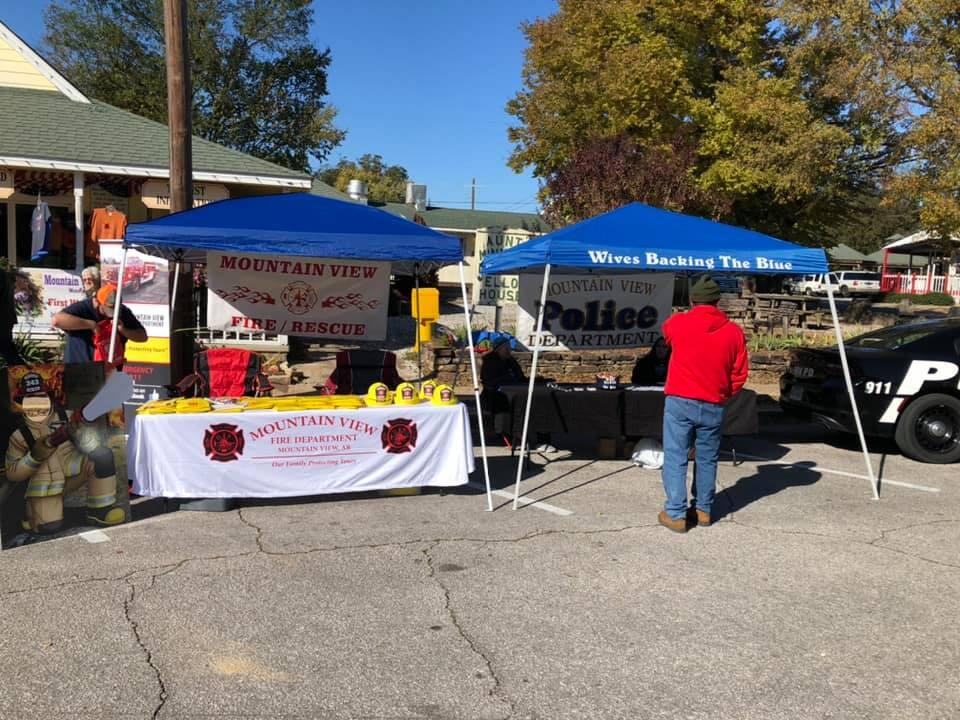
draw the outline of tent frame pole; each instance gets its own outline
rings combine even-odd
[[[832,286],[826,283],[827,295],[838,346],[845,383],[851,405],[852,412],[867,471],[873,494],[873,499],[879,500],[879,483],[874,473],[862,425],[858,406],[856,400],[852,380],[849,369],[847,357]]]
[[[513,510],[518,509],[520,484],[526,455],[527,439],[534,386],[539,355],[542,343],[542,325],[551,266],[548,262],[544,268],[543,283],[539,305],[537,311],[536,336],[528,385],[528,391],[520,447],[520,451],[517,468],[513,506]]]
[[[174,274],[172,292],[170,304],[170,316],[172,321],[173,314],[176,306],[176,302],[179,278],[180,270],[180,262],[178,259],[174,265]]]
[[[491,487],[481,405],[480,392],[474,347],[472,339],[472,309],[468,297],[465,280],[464,264],[462,259],[458,264],[463,301],[466,329],[467,348],[469,356],[475,403],[481,447],[481,454],[484,474],[487,504],[487,511],[492,512],[493,508],[492,491]]]
[[[421,304],[419,278],[420,267],[419,263],[414,263],[415,292],[416,302],[416,332],[415,345],[417,349],[418,363],[418,379],[417,383],[418,391],[422,388],[423,379],[422,358],[422,345],[420,341],[421,323]]]
[[[114,315],[112,319],[111,336],[108,354],[108,366],[113,366],[119,321],[122,307],[121,303],[128,249],[123,247],[123,252],[119,269],[115,302]]]

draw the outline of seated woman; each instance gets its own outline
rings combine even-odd
[[[527,382],[518,362],[512,357],[509,340],[501,338],[483,358],[480,375],[483,388],[481,395],[482,408],[493,415],[495,433],[505,434],[509,431],[510,419],[510,405],[507,396],[499,390],[500,386]]]
[[[631,381],[634,385],[650,386],[661,385],[665,384],[670,355],[670,348],[662,336],[654,344],[648,354],[637,360],[632,372]]]
[[[512,357],[509,338],[501,338],[483,358],[481,366],[480,378],[483,389],[481,393],[481,408],[492,414],[495,433],[505,436],[511,431],[511,406],[508,398],[499,388],[505,385],[520,385],[528,382],[518,362]],[[556,452],[555,448],[549,444],[549,435],[538,433],[539,446],[535,448],[535,452]]]

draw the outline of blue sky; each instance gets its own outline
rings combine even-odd
[[[399,3],[393,0],[316,1],[312,35],[318,46],[331,48],[333,61],[329,81],[330,99],[339,109],[339,125],[349,133],[346,140],[329,159],[335,162],[341,156],[353,158],[367,152],[380,153],[386,162],[405,166],[414,180],[427,185],[431,203],[455,207],[469,207],[471,177],[478,180],[478,209],[536,210],[537,181],[528,174],[517,175],[505,165],[511,149],[505,133],[510,121],[503,107],[519,88],[525,40],[519,27],[522,22],[554,13],[556,0],[424,0],[414,3]],[[0,9],[0,19],[42,53],[43,13],[47,0],[5,1]]]

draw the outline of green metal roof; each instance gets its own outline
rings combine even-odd
[[[414,206],[401,203],[383,203],[371,202],[370,205],[412,220],[415,214],[419,214],[431,228],[442,228],[474,231],[481,228],[492,227],[502,227],[512,229],[525,229],[535,233],[547,233],[552,229],[541,216],[533,213],[521,213],[501,211],[475,210],[435,207],[429,207],[419,212],[415,210]]]
[[[340,191],[334,187],[318,179],[314,178],[311,185],[310,194],[328,198],[346,201],[351,201],[351,199],[347,194]]]
[[[842,243],[835,247],[828,249],[827,254],[831,260],[839,262],[860,262],[865,260],[866,256],[862,253]]]
[[[0,106],[5,110],[0,115],[0,157],[162,169],[169,168],[169,138],[167,126],[141,117],[94,99],[89,104],[73,101],[58,92],[0,87]],[[310,176],[195,137],[192,146],[193,170],[199,172],[303,180]]]
[[[892,266],[907,268],[910,264],[910,257],[908,254],[894,253],[890,253],[888,260],[888,267]],[[865,260],[869,262],[876,263],[878,267],[883,265],[884,259],[884,251],[881,249],[866,256]],[[912,263],[914,268],[921,268],[925,263],[925,256],[915,255]]]

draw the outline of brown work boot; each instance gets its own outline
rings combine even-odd
[[[709,527],[712,523],[710,514],[702,510],[692,507],[690,507],[687,512],[687,518],[688,524],[692,527],[696,526],[705,527]]]
[[[679,533],[685,533],[688,529],[688,525],[686,519],[673,519],[664,511],[660,511],[658,515],[658,522],[665,527],[672,531]]]

